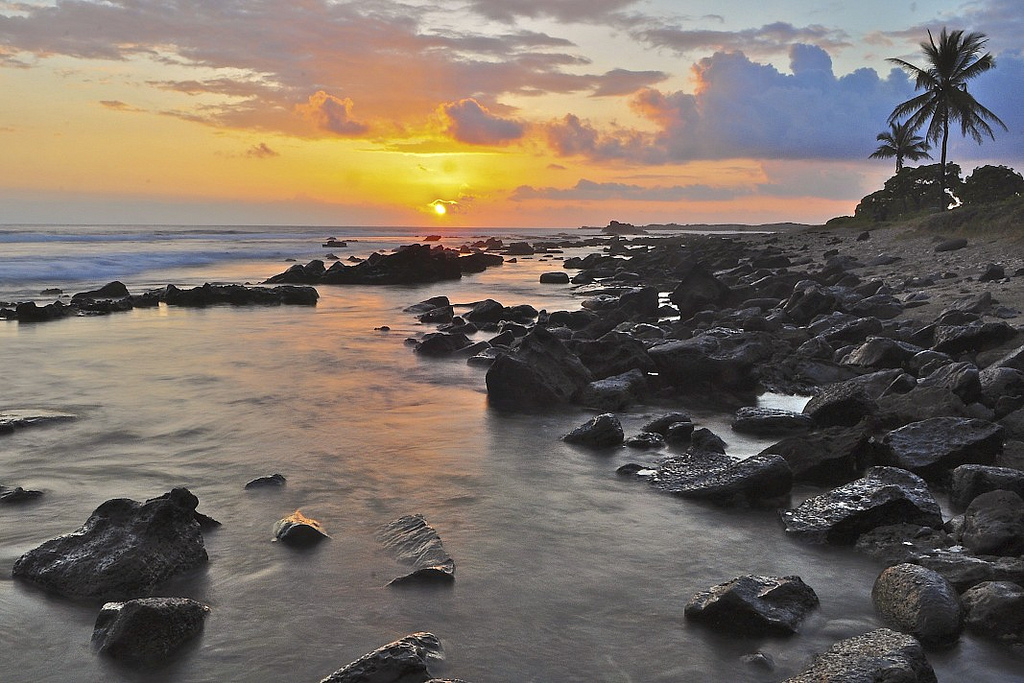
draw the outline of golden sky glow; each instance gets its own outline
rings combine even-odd
[[[283,223],[486,226],[603,224],[613,219],[638,223],[817,221],[848,212],[892,172],[886,163],[866,160],[888,114],[913,88],[903,75],[890,73],[885,56],[913,57],[926,28],[948,23],[986,32],[999,67],[978,81],[978,98],[1005,119],[1012,131],[981,147],[956,141],[950,155],[966,172],[986,161],[1019,166],[1024,153],[1024,31],[1015,0],[939,0],[924,9],[892,8],[891,3],[869,0],[823,14],[811,0],[776,3],[722,0],[713,16],[694,10],[700,4],[651,0],[466,0],[447,2],[230,0],[26,2],[0,1],[0,222]]]

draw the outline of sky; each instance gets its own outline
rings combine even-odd
[[[971,93],[1008,125],[982,144],[953,135],[949,156],[968,175],[977,165],[998,164],[1024,169],[1024,17],[1019,0],[715,0],[23,0],[0,0],[0,224],[46,223],[259,224],[569,227],[604,224],[817,222],[852,213],[860,197],[880,188],[893,171],[892,161],[867,159],[894,106],[914,95],[913,81],[886,60],[895,56],[922,65],[919,43],[944,27],[983,32],[998,66],[970,83]]]

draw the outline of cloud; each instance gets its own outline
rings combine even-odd
[[[526,130],[524,124],[513,120],[496,116],[473,99],[462,99],[457,102],[447,103],[440,106],[438,112],[446,133],[456,140],[472,145],[502,145],[521,138]]]
[[[716,187],[699,184],[689,185],[655,186],[650,187],[633,184],[612,182],[597,182],[581,178],[574,187],[568,188],[557,188],[549,187],[539,188],[523,185],[514,190],[510,198],[514,201],[524,201],[541,199],[561,201],[573,200],[592,201],[620,200],[650,202],[709,201],[725,201],[750,192],[740,189]]]
[[[262,142],[246,150],[245,156],[252,158],[263,159],[277,157],[281,155],[278,152],[269,147],[266,143]]]
[[[321,90],[309,97],[308,103],[297,105],[295,109],[313,123],[318,129],[334,133],[341,136],[358,136],[368,131],[368,126],[354,120],[352,116],[353,103],[350,98],[340,99]]]
[[[536,18],[541,17],[548,17],[564,22],[592,22],[602,19],[615,12],[636,4],[638,0],[470,0],[470,8],[489,19],[511,23],[518,17]]]
[[[116,111],[129,112],[139,112],[143,110],[119,100],[102,100],[98,103],[105,108]]]
[[[759,159],[864,159],[870,153],[876,133],[884,129],[893,107],[914,93],[907,77],[894,69],[884,80],[872,69],[861,69],[841,77],[834,76],[830,56],[819,47],[799,44],[790,47],[790,74],[782,73],[772,65],[755,62],[740,52],[719,52],[696,63],[691,71],[696,85],[694,94],[643,89],[632,100],[633,111],[656,126],[656,133],[621,130],[600,130],[572,115],[545,126],[550,146],[560,155],[581,155],[606,159],[623,158],[642,163],[672,163],[700,159],[752,158]]]
[[[657,24],[646,24],[634,29],[633,33],[638,39],[655,47],[667,48],[679,53],[686,53],[714,51],[740,51],[752,55],[763,55],[783,53],[794,43],[812,44],[823,48],[840,49],[850,45],[849,36],[843,31],[819,25],[799,27],[783,22],[777,22],[759,27],[737,31],[722,31],[702,29],[687,29]]]
[[[631,94],[644,87],[650,86],[668,79],[668,75],[660,71],[632,71],[624,69],[613,69],[601,77],[592,95],[596,97],[609,96],[618,96]]]

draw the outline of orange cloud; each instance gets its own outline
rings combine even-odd
[[[476,145],[502,145],[519,139],[524,135],[525,125],[512,119],[504,118],[495,115],[471,97],[454,102],[446,103],[438,107],[438,113],[446,133],[456,140],[464,143]]]
[[[296,105],[296,110],[315,125],[318,129],[330,132],[343,136],[358,136],[367,132],[370,127],[353,119],[352,112],[355,103],[349,98],[342,99],[320,90],[313,95],[309,97],[308,103]]]

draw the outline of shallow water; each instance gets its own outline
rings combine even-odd
[[[528,259],[455,282],[419,287],[323,287],[317,308],[157,309],[31,325],[0,323],[1,408],[42,408],[75,413],[77,420],[0,436],[0,482],[46,491],[34,504],[0,507],[0,673],[3,681],[316,681],[366,652],[414,630],[431,630],[443,641],[448,658],[437,672],[479,683],[546,682],[779,681],[801,669],[812,653],[879,625],[868,596],[880,566],[850,550],[806,546],[787,539],[771,510],[724,510],[658,494],[645,484],[615,476],[618,465],[654,457],[624,450],[598,456],[557,439],[590,415],[574,408],[533,416],[507,415],[488,410],[481,371],[456,360],[420,360],[403,339],[429,330],[400,309],[437,293],[464,302],[491,296],[508,305],[527,303],[550,309],[579,307],[568,287],[536,285],[538,273],[560,265]],[[199,641],[161,670],[134,671],[94,655],[89,641],[98,606],[55,599],[9,577],[14,559],[45,540],[78,527],[98,504],[111,497],[151,498],[182,484],[200,497],[200,509],[224,524],[206,535],[209,567],[160,588],[156,594],[193,596],[214,608]],[[798,574],[818,592],[822,605],[793,639],[726,638],[683,620],[682,607],[693,592],[743,573]],[[438,531],[457,565],[457,580],[451,588],[385,589],[382,585],[405,571],[373,539],[381,525],[408,513],[421,513]],[[1023,681],[1024,657],[965,637],[956,650],[929,655],[942,680]],[[252,280],[284,270],[278,257],[176,266],[173,281]],[[333,538],[310,551],[300,553],[271,541],[273,523],[297,508],[322,522]],[[732,454],[750,455],[766,444],[729,433],[726,417],[698,411],[698,419],[728,440]],[[243,491],[245,481],[276,471],[289,478],[282,489]],[[766,673],[739,660],[757,649],[772,655],[778,668]],[[169,273],[149,270],[125,279],[132,291]],[[635,432],[652,408],[624,416],[626,432]],[[9,281],[9,291],[33,287]]]

